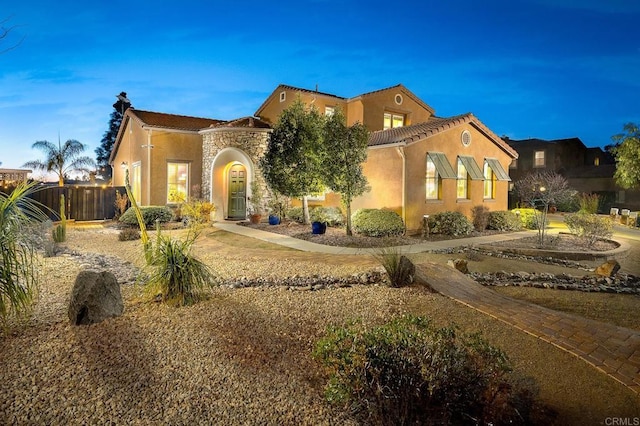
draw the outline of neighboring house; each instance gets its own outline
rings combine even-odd
[[[28,180],[28,174],[32,173],[32,170],[24,169],[12,169],[0,168],[0,186],[5,187],[12,186],[20,182]]]
[[[259,169],[259,160],[266,149],[271,124],[276,122],[281,112],[298,98],[328,115],[340,107],[345,113],[349,125],[360,121],[372,132],[364,171],[372,190],[353,201],[353,208],[389,208],[401,214],[409,230],[419,230],[424,215],[445,211],[459,211],[470,217],[473,206],[484,205],[490,210],[505,210],[507,206],[509,177],[507,167],[518,154],[470,113],[448,118],[434,117],[434,110],[402,85],[392,87],[348,98],[280,84],[251,117],[226,122],[218,120],[176,116],[130,109],[126,112],[110,162],[114,168],[114,185],[124,184],[123,165],[130,170],[132,186],[143,205],[173,203],[172,191],[198,196],[189,190],[194,185],[201,185],[201,195],[216,204],[216,219],[245,219],[247,205],[251,198],[250,183],[255,179],[260,187],[266,187]],[[339,205],[339,195],[327,194],[314,202],[327,205]]]
[[[572,138],[552,140],[535,139],[513,140],[505,137],[505,141],[519,154],[518,159],[513,161],[509,168],[510,175],[515,182],[533,172],[555,172],[563,176],[567,179],[569,186],[581,193],[597,193],[601,199],[601,212],[607,213],[611,207],[626,208],[637,211],[640,207],[640,193],[635,190],[625,190],[617,185],[613,176],[616,169],[615,160],[612,155],[598,147],[588,149],[578,137]]]

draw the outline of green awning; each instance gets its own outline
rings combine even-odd
[[[427,155],[433,162],[440,178],[447,179],[456,179],[456,174],[454,170],[447,159],[444,153],[436,152],[429,152]]]
[[[466,169],[472,180],[484,180],[483,172],[475,161],[473,157],[469,156],[459,156],[462,163]]]
[[[506,181],[511,181],[511,179],[508,174],[503,168],[497,159],[493,158],[487,158],[485,159],[489,166],[493,171],[497,179],[497,180]]]

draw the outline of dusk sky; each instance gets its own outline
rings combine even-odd
[[[118,92],[125,91],[136,109],[220,119],[233,119],[253,114],[279,83],[350,97],[402,83],[443,117],[471,112],[500,137],[553,139],[578,136],[587,146],[605,146],[626,122],[640,122],[640,0],[495,0],[409,1],[399,2],[331,0],[268,1],[111,1],[105,2],[0,0],[0,20],[5,28],[14,27],[0,45],[0,168],[19,168],[26,161],[44,157],[30,146],[37,140],[76,139],[87,145],[87,154],[92,157],[106,129]]]

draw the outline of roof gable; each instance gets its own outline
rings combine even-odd
[[[268,104],[278,96],[280,92],[287,90],[287,91],[300,92],[319,96],[323,96],[333,98],[340,101],[345,101],[347,98],[342,97],[332,94],[315,90],[301,88],[283,84],[279,84],[265,100],[256,111],[254,114],[255,117],[260,117],[261,113]]]
[[[371,147],[379,147],[387,145],[409,145],[438,134],[455,127],[468,123],[470,123],[513,158],[517,158],[518,154],[513,148],[490,130],[471,113],[468,113],[447,118],[431,117],[428,121],[408,126],[395,128],[373,132],[370,137],[368,145]]]

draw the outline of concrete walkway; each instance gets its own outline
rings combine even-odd
[[[433,263],[416,265],[416,281],[427,286],[443,295],[512,326],[551,344],[580,358],[631,389],[640,395],[640,332],[549,309],[507,297],[477,283],[469,277],[450,267]],[[335,247],[322,245],[286,236],[239,225],[235,222],[218,222],[213,225],[219,229],[304,251],[332,254],[373,254],[377,249]],[[532,235],[532,230],[523,232],[423,243],[399,247],[400,252],[408,254],[443,249],[504,241]]]
[[[366,254],[373,254],[378,252],[379,248],[354,248],[323,245],[283,235],[260,230],[247,226],[239,226],[238,222],[228,221],[215,222],[214,227],[222,230],[241,235],[284,246],[301,251],[322,253],[329,254],[353,254],[357,255]],[[523,231],[509,234],[500,234],[478,237],[466,238],[420,243],[398,247],[398,251],[404,254],[418,253],[457,247],[491,243],[522,238],[528,236],[533,235],[532,231]]]
[[[640,395],[640,332],[549,309],[507,297],[479,284],[464,274],[447,266],[433,263],[416,265],[416,281],[427,286],[436,291],[461,303],[543,340],[582,359],[631,389]]]

